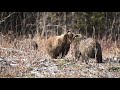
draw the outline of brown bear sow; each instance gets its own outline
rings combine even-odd
[[[75,50],[75,57],[78,58],[81,56],[82,56],[82,59],[86,61],[88,61],[88,57],[91,58],[95,58],[96,56],[97,63],[102,63],[102,54],[101,45],[94,39],[90,38],[86,38],[86,39],[81,40],[79,43],[78,47],[75,48],[79,48]]]
[[[73,39],[74,35],[72,32],[69,31],[67,32],[66,33],[59,36],[55,36],[48,38],[45,45],[47,53],[49,54],[51,58],[55,58],[55,60],[58,56],[62,55],[63,58],[68,52],[70,48],[70,45]]]

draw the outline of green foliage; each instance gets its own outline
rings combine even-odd
[[[95,31],[97,35],[99,31],[100,34],[103,30],[104,31],[105,18],[104,14],[106,13],[102,12],[77,12],[75,16],[76,18],[76,22],[78,22],[74,24],[74,28],[76,28],[82,30],[81,32],[84,32],[85,35],[85,30],[87,30],[87,34],[88,33],[92,35],[93,31],[93,25],[95,27]]]
[[[113,72],[119,72],[120,71],[120,67],[112,67],[108,69],[110,70],[108,71]]]

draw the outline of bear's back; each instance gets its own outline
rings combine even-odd
[[[94,53],[95,55],[94,51],[96,44],[96,40],[91,38],[86,38],[88,39],[81,40],[79,45],[79,49],[82,54],[86,54],[91,57],[93,57]]]

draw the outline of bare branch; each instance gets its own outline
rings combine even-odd
[[[7,21],[5,20],[17,12],[14,12],[10,14],[2,20],[0,20],[0,24],[5,21]]]
[[[0,47],[0,49],[6,50],[9,51],[14,51],[22,53],[26,53],[27,52],[23,51],[11,48],[6,48]]]

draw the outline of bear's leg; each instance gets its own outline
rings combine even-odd
[[[66,56],[70,48],[70,45],[67,45],[63,47],[62,50],[62,57],[65,57],[65,54]]]
[[[99,50],[99,54],[98,52],[96,58],[97,59],[97,63],[102,63],[102,54]]]
[[[97,63],[102,63],[102,53],[101,46],[99,44],[97,47],[98,50],[96,56]]]
[[[49,55],[54,59],[58,59],[56,58],[60,55],[56,52],[53,51],[49,52]]]
[[[76,51],[75,54],[75,60],[76,62],[80,60],[80,58],[82,55],[80,51]]]
[[[82,55],[82,62],[85,62],[87,65],[89,61],[88,55],[85,53],[86,54]]]

